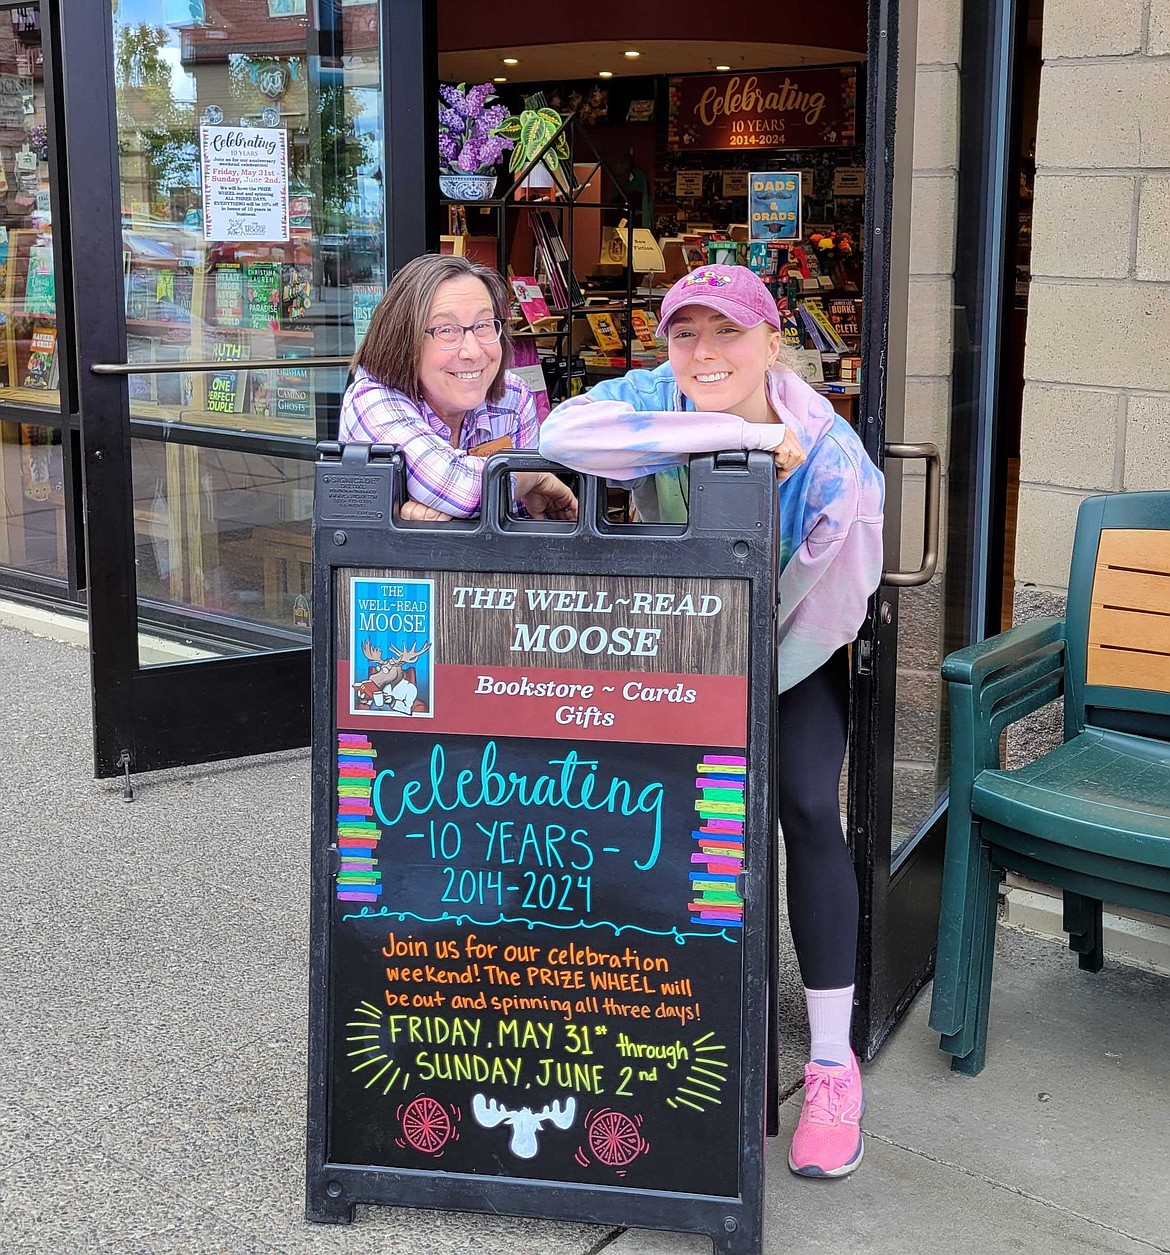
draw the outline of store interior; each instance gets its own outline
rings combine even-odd
[[[854,1],[826,14],[769,13],[741,2],[723,6],[714,39],[709,5],[673,5],[669,39],[657,20],[590,14],[591,22],[567,13],[543,19],[494,13],[489,24],[475,5],[449,0],[439,5],[439,76],[444,92],[488,83],[511,118],[545,107],[570,120],[563,131],[568,158],[550,170],[530,145],[523,160],[505,153],[486,203],[463,199],[467,189],[445,180],[438,228],[442,246],[496,266],[513,281],[519,358],[553,404],[604,376],[664,361],[666,345],[655,335],[657,305],[669,283],[706,262],[750,264],[777,297],[792,363],[850,419],[859,389],[864,181],[865,7]]]

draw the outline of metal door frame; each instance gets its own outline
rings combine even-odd
[[[998,448],[995,415],[1004,337],[1007,333],[1015,258],[1008,230],[1016,204],[1013,118],[1018,107],[1015,59],[1027,16],[1018,0],[967,1],[963,10],[960,81],[963,93],[960,114],[951,414],[967,415],[949,446],[951,483],[969,473],[968,491],[951,494],[949,527],[974,539],[970,618],[952,631],[947,650],[997,631],[1001,582],[987,577],[1003,565],[1003,536],[991,528],[991,520],[1004,518],[1004,465]],[[893,855],[891,848],[898,613],[898,589],[884,584],[874,596],[854,654],[848,828],[860,889],[860,936],[853,1038],[858,1056],[870,1060],[933,971],[946,817],[945,798],[917,834]],[[886,459],[887,415],[905,412],[904,367],[907,327],[914,97],[918,0],[869,0],[866,131],[865,318],[862,333],[861,435],[870,456],[882,466]],[[886,519],[901,520],[900,484],[887,485]],[[944,581],[944,602],[955,589]]]
[[[126,373],[97,373],[95,365],[122,369],[127,361],[113,30],[108,4],[62,4],[58,22],[63,151],[85,155],[87,177],[70,183],[66,214],[71,237],[72,301],[78,315],[73,346],[83,465],[95,774],[101,777],[308,745],[310,732],[310,646],[276,652],[143,668],[138,661],[138,612],[132,508],[131,427]],[[384,136],[386,140],[387,262],[391,272],[424,248],[428,210],[437,199],[437,149],[433,143],[436,55],[435,15],[425,0],[381,0],[381,27]],[[316,457],[312,442],[302,450],[282,450],[283,456]],[[313,6],[324,23],[333,0]]]

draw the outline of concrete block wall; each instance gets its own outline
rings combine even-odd
[[[1170,0],[1119,0],[1106,7],[1088,0],[1045,0],[1033,226],[1032,277],[1027,330],[1016,563],[1016,617],[1063,610],[1074,517],[1080,501],[1091,492],[1170,488]]]
[[[1170,488],[1170,0],[1045,0],[1032,241],[1032,274],[1027,329],[1014,604],[1015,621],[1064,612],[1075,514],[1082,498],[1095,492]],[[1059,711],[1047,708],[1013,730],[1008,749],[1008,766],[1025,762],[1060,739]],[[1160,955],[1170,950],[1170,932],[1124,907],[1106,914],[1106,935],[1128,936],[1136,927]],[[1059,903],[1038,913],[1025,903],[1028,926],[1060,932]],[[1043,902],[1053,891],[1028,884],[1028,903]],[[1036,924],[1046,911],[1050,923]]]

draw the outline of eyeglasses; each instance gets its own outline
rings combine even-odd
[[[502,319],[494,318],[479,321],[469,326],[454,324],[444,324],[424,328],[424,332],[429,335],[444,348],[455,349],[461,345],[467,332],[472,332],[478,342],[485,345],[495,343],[501,338],[503,327]]]

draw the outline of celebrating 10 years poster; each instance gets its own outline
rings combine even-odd
[[[346,570],[336,572],[336,871],[332,891],[329,1159],[334,1162],[736,1196],[739,1187],[743,901],[749,596],[742,580]]]

